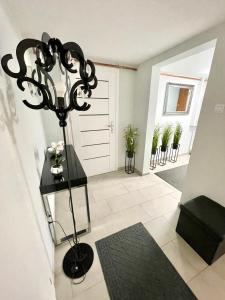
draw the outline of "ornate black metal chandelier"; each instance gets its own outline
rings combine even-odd
[[[28,39],[22,40],[18,45],[16,51],[17,60],[20,68],[19,72],[14,72],[9,69],[8,65],[9,61],[13,58],[11,54],[7,54],[2,58],[1,63],[5,73],[14,78],[17,79],[17,84],[20,90],[24,91],[24,82],[30,83],[37,87],[39,96],[42,96],[42,102],[36,105],[26,100],[22,100],[26,106],[32,109],[49,109],[55,112],[60,121],[60,127],[66,126],[66,119],[69,111],[75,110],[84,111],[89,109],[90,105],[85,102],[80,106],[77,101],[78,91],[79,88],[87,97],[90,97],[92,93],[92,89],[95,89],[97,85],[97,79],[95,75],[95,68],[93,63],[89,60],[85,61],[83,52],[79,45],[73,42],[69,42],[62,44],[59,39],[50,38],[47,33],[43,33],[42,40]],[[56,65],[58,63],[61,73],[66,75],[66,83],[65,81],[66,91],[64,97],[58,97],[55,83],[50,75],[50,73]],[[32,77],[29,77],[28,70],[25,60],[25,54],[28,49],[32,49],[35,51],[36,59],[35,63],[37,69],[32,71]],[[68,73],[77,73],[78,80],[71,86],[70,82]],[[74,68],[74,61],[79,63],[79,70]],[[66,96],[69,98],[65,101]]]
[[[73,110],[84,111],[89,110],[90,106],[86,101],[79,105],[78,97],[82,94],[83,98],[92,96],[92,90],[96,88],[97,84],[97,79],[95,75],[95,68],[93,63],[89,60],[85,60],[83,52],[79,45],[73,42],[69,42],[62,44],[59,39],[51,38],[47,33],[43,33],[42,40],[30,39],[24,39],[18,45],[16,51],[16,56],[19,67],[19,72],[13,72],[9,67],[10,62],[13,58],[11,54],[4,55],[1,61],[2,67],[6,74],[16,79],[19,89],[25,91],[25,83],[33,85],[36,89],[38,98],[42,98],[40,103],[34,104],[27,100],[22,101],[28,108],[36,110],[39,109],[46,109],[54,112],[59,120],[59,126],[63,128],[64,142],[66,146],[66,139],[65,128],[67,124],[66,120],[69,112]],[[72,216],[74,232],[74,245],[66,254],[64,258],[63,265],[64,271],[66,275],[72,278],[78,278],[84,275],[88,271],[92,264],[93,260],[93,250],[89,245],[82,243],[78,243],[71,188],[67,150],[65,146],[68,180],[69,200]],[[29,75],[29,68],[25,59],[29,54],[31,50],[35,57],[32,71]],[[60,70],[57,82],[53,79],[54,69]],[[73,75],[74,82],[72,85],[69,74]]]

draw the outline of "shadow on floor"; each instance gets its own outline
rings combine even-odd
[[[167,170],[155,173],[155,175],[159,176],[162,179],[173,186],[177,189],[182,192],[183,186],[187,171],[188,165],[183,165],[185,166],[182,166]]]

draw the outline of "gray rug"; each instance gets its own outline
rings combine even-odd
[[[197,299],[169,261],[165,255],[148,232],[141,222],[134,225],[114,234],[95,242],[103,271],[109,294],[111,300],[162,300],[178,300]]]
[[[182,166],[167,170],[155,173],[155,175],[159,176],[161,178],[165,181],[173,186],[180,191],[182,191],[184,182],[186,176],[188,165],[183,165],[185,166]]]

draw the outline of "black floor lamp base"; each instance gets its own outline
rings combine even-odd
[[[82,277],[85,273],[86,274],[92,265],[94,257],[94,254],[92,249],[91,246],[85,243],[79,243],[70,248],[66,254],[63,261],[63,268],[65,275],[73,279]],[[77,255],[77,260],[76,258]]]

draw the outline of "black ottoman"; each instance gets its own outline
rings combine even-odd
[[[216,260],[225,253],[225,207],[224,207],[205,196],[202,195],[184,204],[179,205],[181,210],[176,230],[179,234],[208,264],[212,264]]]

